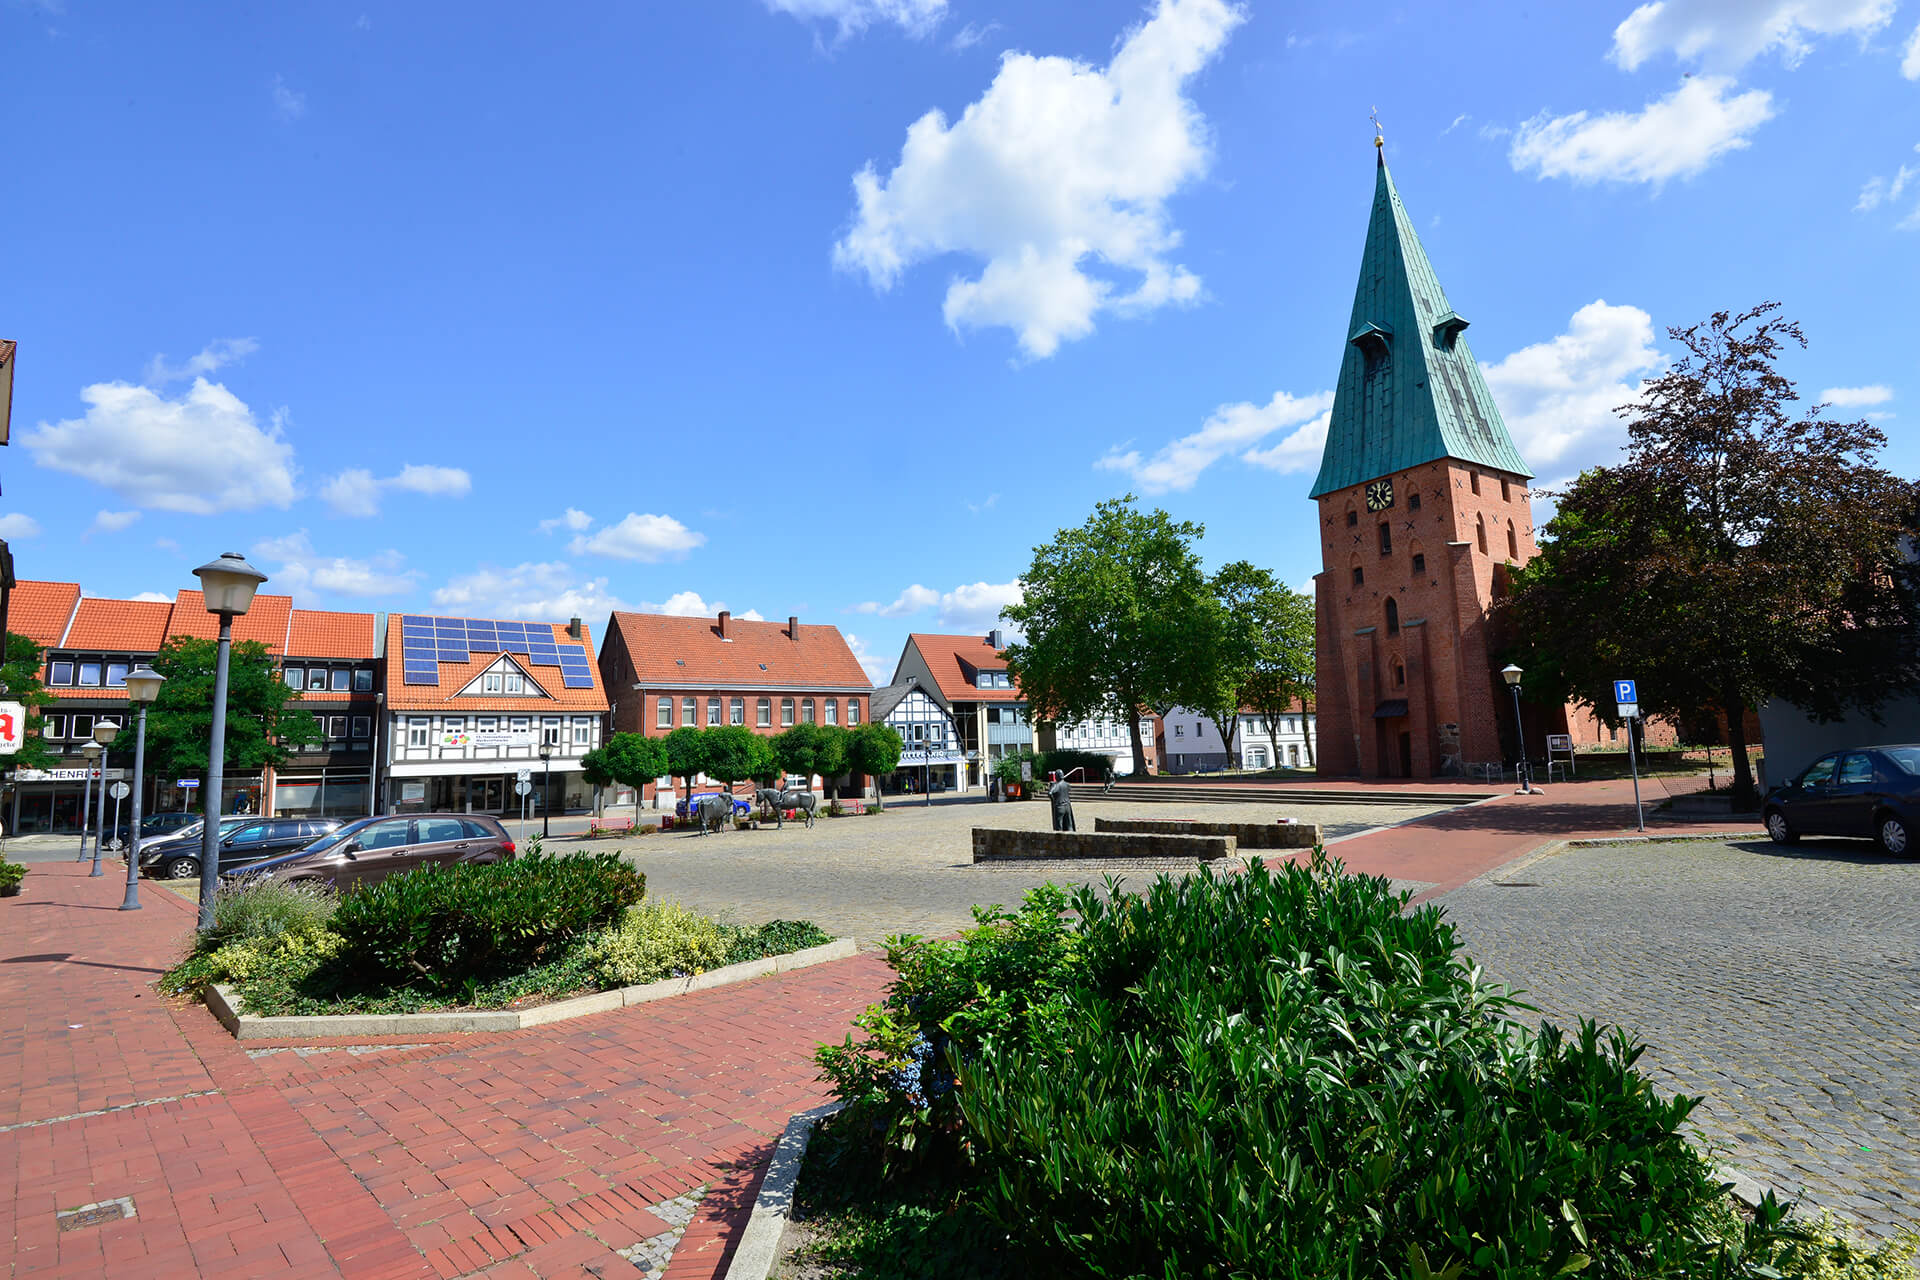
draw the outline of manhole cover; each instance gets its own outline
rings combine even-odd
[[[114,1200],[84,1206],[57,1213],[57,1220],[60,1231],[71,1231],[100,1226],[108,1223],[132,1218],[136,1216],[130,1197],[122,1197]]]

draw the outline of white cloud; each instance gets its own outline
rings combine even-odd
[[[282,120],[289,121],[297,120],[305,115],[307,108],[306,94],[294,90],[287,85],[281,75],[275,74],[271,92],[275,112]]]
[[[506,568],[484,565],[472,572],[454,577],[432,594],[436,607],[465,616],[564,622],[572,617],[592,618],[631,607],[609,591],[606,577],[582,578],[569,564],[557,562],[529,562]]]
[[[140,511],[112,511],[102,510],[97,513],[89,532],[103,532],[110,533],[122,531],[130,526],[141,517]]]
[[[295,497],[293,446],[282,437],[283,413],[274,413],[271,426],[263,430],[247,405],[222,386],[196,376],[191,387],[176,399],[149,388],[119,382],[92,384],[79,393],[89,409],[84,417],[41,425],[24,439],[37,464],[100,483],[139,507],[198,514],[289,505]]]
[[[322,487],[320,495],[339,516],[366,518],[379,514],[382,495],[391,489],[431,496],[460,497],[471,492],[471,477],[465,470],[433,465],[405,464],[399,474],[381,479],[365,468],[348,469],[330,478]]]
[[[1895,8],[1895,0],[1659,0],[1638,6],[1615,30],[1612,58],[1630,72],[1658,54],[1670,52],[1682,60],[1698,62],[1715,70],[1732,71],[1776,48],[1787,66],[1796,66],[1810,50],[1812,38],[1850,33],[1866,38],[1887,24]]]
[[[403,594],[415,590],[422,576],[418,571],[405,569],[403,555],[395,550],[386,550],[366,559],[317,555],[305,530],[281,537],[263,540],[250,548],[250,556],[264,565],[271,565],[270,580],[278,592],[299,594],[311,591],[344,596],[367,597]]]
[[[158,591],[142,591],[128,598],[136,601],[147,602],[172,602],[174,597]]]
[[[1276,444],[1265,449],[1251,449],[1241,455],[1242,461],[1285,474],[1313,470],[1319,465],[1329,428],[1331,415],[1330,410],[1298,427]]]
[[[680,558],[706,541],[705,535],[690,530],[676,519],[665,515],[629,513],[623,520],[589,535],[583,534],[573,539],[568,548],[572,554],[595,554],[621,559],[653,563],[669,558]]]
[[[1001,24],[993,20],[983,25],[968,23],[949,40],[949,47],[955,52],[964,52],[982,43],[992,34],[1002,29]]]
[[[1545,473],[1570,475],[1593,465],[1609,462],[1627,439],[1626,426],[1613,410],[1636,399],[1642,377],[1658,369],[1665,360],[1656,348],[1652,317],[1640,308],[1597,300],[1574,312],[1567,331],[1548,341],[1524,347],[1484,370],[1488,385],[1522,457]]]
[[[770,11],[789,14],[803,21],[833,21],[841,37],[857,34],[877,23],[895,23],[912,36],[924,36],[936,28],[946,13],[947,0],[764,0]]]
[[[938,604],[942,598],[939,592],[917,583],[908,587],[890,604],[882,605],[877,602],[865,602],[852,607],[852,612],[888,617],[896,617],[920,611]]]
[[[1299,398],[1280,390],[1264,405],[1242,402],[1219,405],[1196,432],[1172,441],[1146,459],[1137,451],[1115,448],[1095,463],[1096,468],[1125,472],[1146,495],[1189,490],[1207,467],[1225,455],[1250,448],[1275,431],[1305,423],[1327,414],[1334,396],[1329,390]]]
[[[232,339],[216,339],[209,343],[196,355],[177,366],[169,365],[164,354],[154,355],[147,368],[145,378],[148,385],[157,386],[210,374],[257,351],[259,345],[256,339],[245,337]]]
[[[0,516],[0,537],[9,540],[33,538],[40,534],[41,528],[37,521],[23,513],[10,513]]]
[[[970,631],[1002,626],[998,615],[1005,606],[1019,602],[1023,597],[1022,585],[1017,581],[996,584],[983,581],[962,585],[950,591],[940,592],[917,583],[907,587],[892,603],[865,602],[849,607],[848,612],[893,618],[934,609],[940,627]]]
[[[540,532],[549,534],[561,528],[578,533],[583,532],[592,525],[592,519],[587,513],[576,508],[568,507],[561,516],[539,521],[538,527]]]
[[[1182,94],[1187,81],[1212,59],[1245,14],[1225,0],[1159,0],[1152,17],[1128,33],[1105,69],[1057,56],[1006,53],[992,85],[952,123],[934,109],[910,125],[898,164],[884,177],[871,163],[853,177],[858,207],[853,226],[834,248],[835,263],[885,290],[915,263],[953,253],[985,262],[977,278],[955,277],[945,294],[944,319],[952,329],[999,326],[1013,329],[1026,356],[1044,359],[1064,341],[1086,337],[1100,312],[1137,313],[1198,298],[1200,279],[1168,257],[1181,242],[1164,205],[1174,193],[1205,173],[1209,159],[1207,128],[1198,108]]]
[[[1595,116],[1583,111],[1553,118],[1544,113],[1522,124],[1510,145],[1509,160],[1515,171],[1537,170],[1541,177],[1566,177],[1578,182],[1648,182],[1656,184],[1697,175],[1724,153],[1750,146],[1748,135],[1774,115],[1770,93],[1756,89],[1738,93],[1731,77],[1701,76],[1686,80],[1672,93],[1649,104],[1639,113],[1615,112]]]
[[[684,590],[671,595],[664,603],[643,601],[640,606],[641,611],[676,616],[715,616],[727,608],[726,602],[718,600],[708,603],[696,591]]]
[[[1901,66],[1901,75],[1910,80],[1920,80],[1920,26],[1917,26],[1905,44]]]
[[[1883,205],[1897,202],[1915,178],[1920,178],[1920,166],[1903,164],[1892,177],[1876,176],[1863,185],[1854,207],[1854,212],[1871,212]],[[1920,202],[1907,218],[1896,224],[1897,229],[1909,230],[1920,224]],[[1920,153],[1920,143],[1913,148]]]
[[[1890,387],[1876,384],[1856,387],[1831,387],[1824,390],[1818,396],[1818,402],[1840,408],[1871,407],[1886,403],[1892,399],[1894,394]]]
[[[849,649],[862,667],[868,678],[874,685],[879,686],[890,680],[895,666],[894,660],[882,654],[876,654],[869,650],[861,637],[850,632],[844,632],[843,636]]]
[[[1447,127],[1441,131],[1441,136],[1446,136],[1471,120],[1471,115],[1467,113],[1461,113],[1455,117]]]

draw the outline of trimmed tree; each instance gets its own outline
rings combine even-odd
[[[774,751],[769,739],[743,726],[724,726],[705,730],[705,773],[732,788],[735,783],[761,778],[774,767]]]
[[[1139,722],[1143,707],[1172,705],[1193,695],[1196,666],[1202,666],[1214,623],[1209,585],[1193,545],[1204,533],[1203,525],[1174,520],[1163,511],[1140,512],[1131,495],[1100,503],[1084,526],[1060,531],[1053,541],[1038,548],[1022,580],[1024,599],[1001,613],[1026,638],[1006,649],[1005,661],[1027,700],[1033,722],[1082,723],[1102,718],[1121,719],[1129,725],[1134,771],[1144,777],[1147,760]]]
[[[300,749],[323,742],[325,736],[314,716],[296,704],[300,695],[283,681],[278,663],[259,641],[233,642],[230,653],[224,765],[227,770],[250,771],[284,763]],[[201,779],[202,810],[216,814],[222,801],[205,784],[211,738],[211,713],[217,656],[216,640],[176,636],[166,642],[150,665],[166,679],[148,717],[147,751],[151,769],[168,777]]]
[[[870,722],[847,731],[846,761],[849,769],[875,779],[874,801],[877,808],[885,808],[878,785],[878,779],[897,768],[905,745],[897,732],[883,723]]]
[[[635,798],[635,823],[639,823],[644,785],[670,773],[671,767],[668,751],[662,740],[637,733],[615,733],[601,750],[607,770],[615,783],[632,788]]]
[[[812,776],[818,774],[823,778],[823,790],[830,778],[846,770],[846,750],[845,731],[831,727],[802,722],[786,730],[772,740],[778,761],[783,771],[806,778],[810,789]]]
[[[595,788],[595,810],[596,818],[604,814],[604,790],[612,785],[614,780],[606,761],[605,747],[593,749],[581,757],[581,771],[583,779]]]
[[[691,726],[683,726],[673,730],[662,739],[670,773],[684,779],[688,798],[693,795],[694,777],[706,771],[706,730]]]
[[[1281,726],[1285,716],[1299,705],[1305,730],[1305,700],[1313,696],[1315,688],[1316,615],[1313,597],[1276,585],[1273,590],[1257,593],[1247,604],[1255,625],[1258,644],[1254,666],[1242,685],[1240,698],[1256,713],[1276,746],[1276,765]],[[1315,767],[1313,733],[1304,734],[1308,767]]]
[[[1738,315],[1720,311],[1702,324],[1667,331],[1685,352],[1665,373],[1645,384],[1637,401],[1620,409],[1630,432],[1625,461],[1586,472],[1561,493],[1538,558],[1514,572],[1508,624],[1534,696],[1571,697],[1610,717],[1609,680],[1630,676],[1638,680],[1642,709],[1689,723],[1703,713],[1724,719],[1734,756],[1734,799],[1749,804],[1757,798],[1743,724],[1747,710],[1779,697],[1824,720],[1875,708],[1920,686],[1920,576],[1901,550],[1916,535],[1920,487],[1876,465],[1886,436],[1867,421],[1833,422],[1817,404],[1795,417],[1796,387],[1775,366],[1787,345],[1806,346],[1801,329],[1766,302]]]

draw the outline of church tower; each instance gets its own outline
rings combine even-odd
[[[1526,464],[1510,438],[1464,335],[1469,322],[1450,307],[1380,152],[1368,232],[1321,466],[1311,494],[1318,506],[1324,569],[1316,576],[1318,745],[1322,773],[1421,778],[1459,775],[1475,765],[1503,760],[1500,715],[1512,713],[1491,659],[1488,608],[1505,587],[1507,566],[1526,562],[1535,552]]]

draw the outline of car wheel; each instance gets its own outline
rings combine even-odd
[[[1907,856],[1910,851],[1909,829],[1905,821],[1894,814],[1883,814],[1877,825],[1877,835],[1880,846],[1888,854],[1894,856]]]
[[[164,877],[170,879],[190,879],[198,876],[200,868],[200,859],[190,856],[172,858],[164,864],[163,873]]]
[[[1767,831],[1770,837],[1776,844],[1789,845],[1797,842],[1799,838],[1798,833],[1793,830],[1784,813],[1778,810],[1768,812],[1765,821]]]

